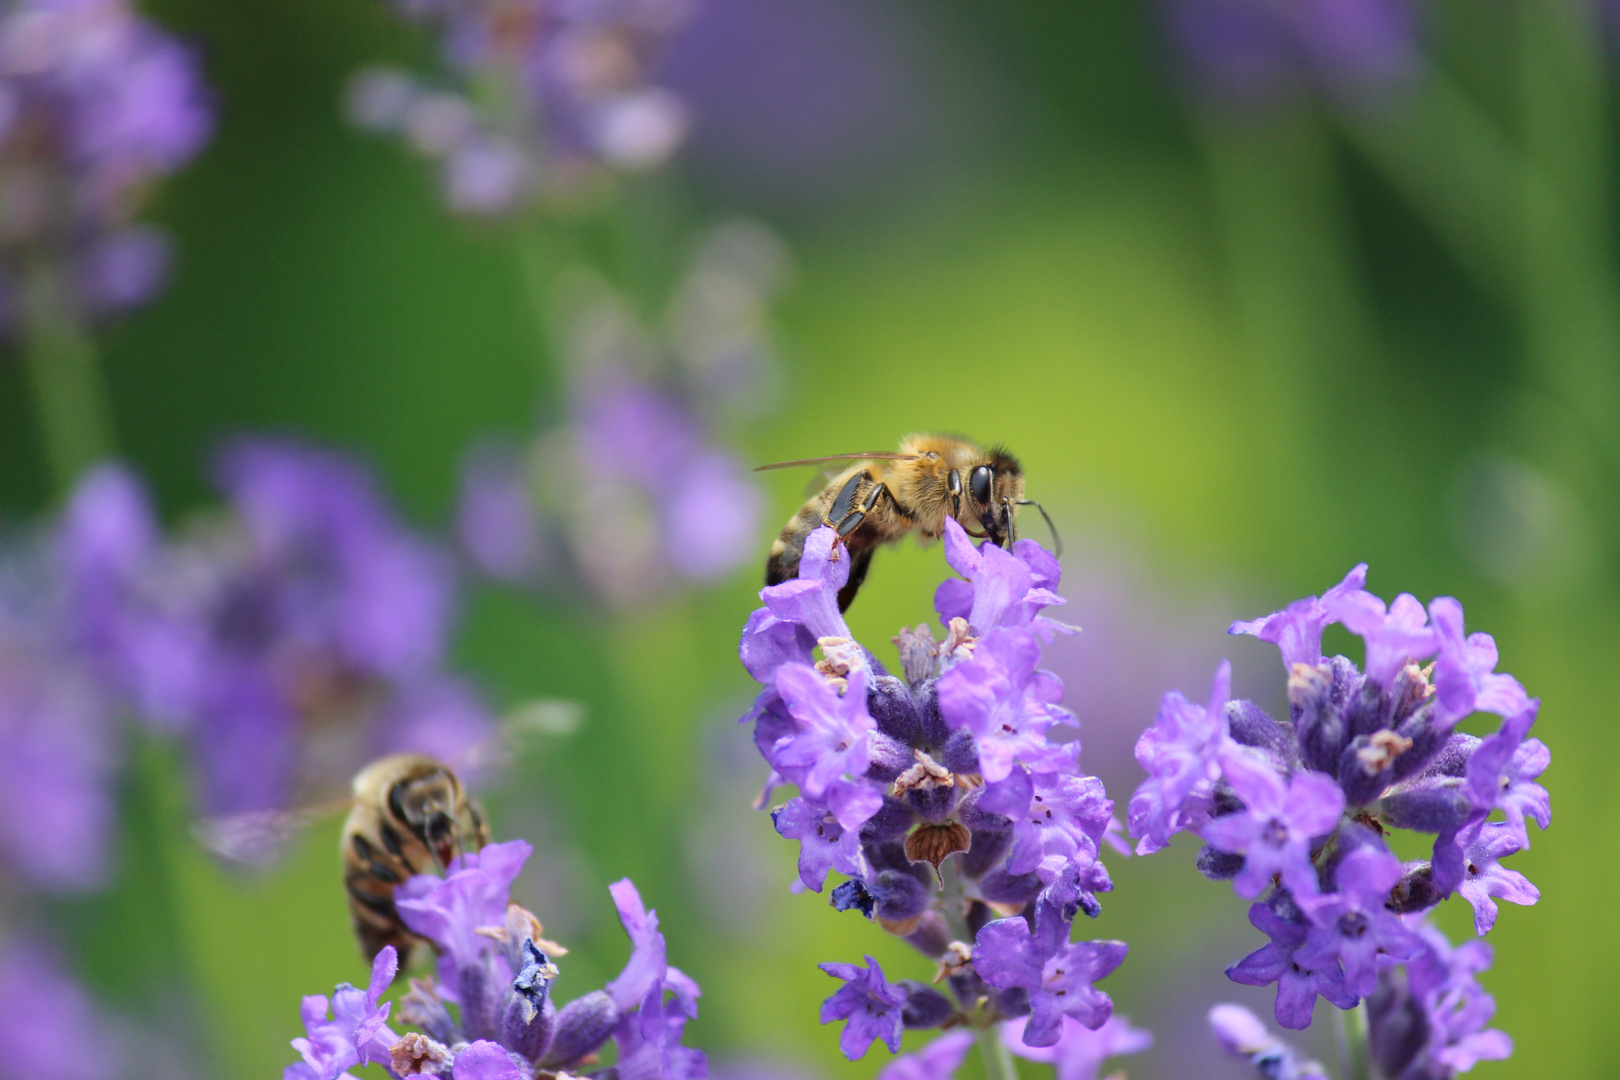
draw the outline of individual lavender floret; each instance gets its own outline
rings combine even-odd
[[[532,849],[525,841],[489,845],[451,861],[445,876],[419,875],[399,885],[394,896],[402,921],[438,951],[437,980],[415,982],[397,1017],[423,1030],[399,1034],[385,1026],[390,1006],[377,1006],[377,996],[391,982],[396,965],[392,946],[379,953],[369,994],[341,987],[333,1002],[334,1019],[326,1020],[326,998],[305,999],[307,1038],[294,1043],[306,1060],[288,1071],[288,1080],[335,1080],[343,1069],[360,1061],[382,1061],[395,1076],[434,1075],[460,1080],[531,1080],[537,1070],[573,1074],[611,1039],[616,1044],[619,1080],[701,1080],[707,1070],[702,1053],[680,1045],[686,1022],[696,1016],[700,989],[693,980],[667,963],[667,949],[655,912],[647,910],[628,879],[610,885],[610,893],[633,949],[626,965],[608,984],[559,1007],[550,994],[558,969],[553,959],[567,951],[545,939],[536,917],[507,897]]]
[[[850,573],[849,557],[831,528],[816,529],[804,543],[798,578],[765,588],[739,643],[740,660],[763,687],[750,713],[756,745],[772,770],[764,797],[778,784],[796,784],[799,795],[771,811],[778,833],[801,842],[800,882],[819,892],[834,869],[850,876],[831,890],[831,903],[841,911],[858,911],[934,959],[955,1000],[915,983],[888,983],[876,966],[822,965],[847,983],[824,1007],[823,1020],[847,1019],[842,1048],[856,1058],[877,1038],[897,1049],[901,1030],[968,1024],[981,1028],[1015,1017],[1032,1017],[1020,1037],[1042,1047],[1057,1043],[1066,1016],[1094,1028],[1107,1021],[1112,1002],[1092,985],[1124,960],[1123,942],[1069,942],[1075,916],[1100,912],[1097,896],[1113,887],[1098,853],[1116,825],[1103,784],[1079,771],[1079,743],[1052,741],[1055,725],[1071,722],[1057,677],[1039,669],[1042,636],[1060,628],[1038,613],[1057,602],[1057,560],[1031,541],[1018,542],[1010,552],[970,542],[955,521],[946,521],[947,558],[968,580],[946,582],[935,596],[947,635],[939,641],[925,625],[897,636],[902,672],[896,676],[850,634],[836,600]]]
[[[1533,905],[1540,891],[1499,860],[1528,846],[1525,820],[1550,825],[1549,793],[1536,781],[1551,761],[1545,744],[1528,736],[1540,706],[1511,675],[1496,672],[1497,649],[1487,634],[1464,635],[1461,605],[1446,597],[1425,606],[1405,593],[1389,604],[1365,590],[1366,566],[1361,564],[1329,591],[1231,629],[1278,644],[1288,676],[1289,718],[1274,722],[1249,701],[1215,703],[1203,711],[1168,696],[1159,718],[1142,739],[1142,759],[1150,774],[1133,800],[1132,829],[1150,847],[1185,827],[1207,841],[1198,868],[1212,878],[1230,879],[1240,896],[1265,899],[1250,908],[1250,918],[1272,941],[1227,969],[1229,978],[1253,986],[1277,983],[1276,1018],[1285,1028],[1307,1027],[1319,995],[1342,1009],[1385,992],[1391,970],[1425,964],[1425,942],[1406,917],[1427,910],[1458,890],[1475,909],[1476,930],[1483,935],[1495,922],[1498,899]],[[1365,642],[1365,671],[1346,658],[1321,656],[1322,630],[1340,622]],[[1387,836],[1397,828],[1434,835],[1432,859],[1403,865],[1389,850]],[[1500,715],[1500,729],[1482,739],[1455,731],[1459,722],[1477,711]],[[1464,987],[1457,1015],[1473,1017],[1482,998]]]
[[[987,924],[978,934],[974,952],[974,970],[987,984],[1005,990],[1020,989],[1026,992],[1031,1012],[1022,1035],[1025,1045],[1036,1047],[1053,1046],[1058,1040],[1065,1017],[1092,1029],[1100,1027],[1112,1013],[1112,1000],[1092,985],[1120,966],[1129,950],[1123,941],[1068,942],[1069,925],[1054,908],[1043,906],[1037,911],[1033,932],[1025,918],[1000,919]]]
[[[0,1044],[5,1047],[4,1075],[41,1080],[110,1080],[121,1075],[118,1040],[111,1027],[98,1012],[90,995],[62,969],[56,958],[40,946],[12,940],[0,953]]]
[[[1011,1053],[1029,1060],[1054,1065],[1056,1080],[1096,1080],[1104,1061],[1111,1057],[1138,1053],[1152,1046],[1153,1036],[1146,1030],[1132,1026],[1127,1017],[1115,1014],[1094,1030],[1071,1018],[1064,1018],[1058,1041],[1049,1047],[1030,1046],[1023,1039],[1027,1018],[1008,1020],[1000,1027],[1003,1041]]]
[[[150,182],[176,170],[200,150],[212,131],[213,114],[195,53],[119,0],[15,0],[0,10],[0,191],[4,191],[4,226],[0,234],[0,321],[20,309],[32,319],[79,321],[143,304],[160,289],[171,258],[166,234],[152,226],[132,224]],[[21,290],[35,293],[31,303],[16,302]]]
[[[682,141],[687,127],[686,108],[675,95],[649,81],[661,43],[681,23],[684,7],[669,0],[632,0],[611,4],[550,5],[536,0],[401,0],[394,5],[399,14],[439,37],[447,78],[430,82],[394,69],[374,68],[360,72],[349,91],[348,112],[359,126],[404,136],[415,150],[439,162],[447,200],[454,211],[485,215],[515,211],[534,201],[551,202],[580,195],[606,179],[606,170],[641,171],[663,163]]]
[[[1329,1080],[1325,1069],[1317,1062],[1303,1059],[1293,1047],[1272,1035],[1261,1020],[1247,1009],[1235,1004],[1219,1004],[1211,1009],[1208,1017],[1211,1029],[1217,1040],[1229,1053],[1248,1059],[1262,1080]]]
[[[1409,82],[1419,63],[1416,17],[1408,0],[1305,0],[1280,6],[1260,0],[1169,0],[1164,7],[1167,31],[1191,83],[1206,97],[1221,103],[1244,106],[1268,105],[1308,87],[1317,87],[1338,99],[1355,103],[1380,96]]]

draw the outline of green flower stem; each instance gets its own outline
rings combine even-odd
[[[1018,1080],[1018,1074],[1010,1052],[1000,1037],[998,1024],[977,1029],[978,1044],[984,1063],[987,1080]]]
[[[84,325],[75,315],[58,268],[45,264],[33,266],[26,277],[24,292],[24,352],[47,462],[56,492],[66,495],[86,468],[112,453],[115,445],[110,404],[95,346]]]

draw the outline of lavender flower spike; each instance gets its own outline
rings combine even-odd
[[[1231,747],[1223,757],[1223,766],[1229,783],[1246,805],[1246,811],[1221,816],[1204,825],[1203,838],[1218,849],[1244,856],[1244,866],[1234,881],[1235,891],[1247,898],[1257,897],[1277,874],[1297,896],[1313,895],[1320,890],[1316,870],[1311,861],[1311,840],[1334,831],[1346,802],[1339,786],[1323,774],[1302,770],[1286,782],[1278,776],[1270,761],[1246,747]]]

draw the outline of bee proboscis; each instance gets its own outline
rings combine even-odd
[[[840,611],[848,608],[864,580],[876,548],[914,533],[931,539],[942,536],[947,518],[954,518],[968,534],[1007,548],[1017,539],[1017,507],[1033,504],[1052,525],[1040,503],[1024,498],[1024,475],[1019,461],[1004,447],[982,448],[963,437],[913,433],[902,440],[899,451],[839,455],[773,463],[761,469],[851,461],[795,513],[772,546],[766,565],[767,586],[796,577],[805,541],[817,527],[834,527],[851,560],[849,579],[838,595]]]

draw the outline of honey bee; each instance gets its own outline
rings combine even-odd
[[[393,900],[394,889],[413,875],[440,870],[463,851],[478,851],[489,842],[488,826],[452,768],[423,754],[401,753],[375,760],[354,776],[349,797],[290,809],[255,811],[197,822],[192,831],[205,848],[236,864],[264,866],[278,855],[287,842],[311,824],[346,808],[350,811],[341,836],[342,879],[361,951],[373,960],[385,945],[395,945],[403,962],[418,939],[403,926]]]
[[[915,433],[902,439],[899,451],[841,455],[773,463],[760,470],[852,460],[794,514],[772,546],[766,565],[766,585],[773,585],[797,577],[804,543],[816,528],[833,527],[851,559],[849,578],[837,597],[841,612],[849,607],[864,580],[876,548],[915,532],[928,539],[942,536],[947,517],[955,518],[968,534],[1007,548],[1017,539],[1016,514],[1019,506],[1034,505],[1051,528],[1051,520],[1039,503],[1024,497],[1025,485],[1022,466],[1010,452],[999,445],[984,449],[962,437]]]
[[[449,767],[422,754],[397,754],[380,759],[360,771],[353,780],[351,810],[342,832],[341,851],[345,886],[355,931],[363,952],[369,959],[391,944],[404,955],[418,939],[400,921],[393,897],[395,887],[411,876],[442,868],[463,851],[478,851],[490,841],[487,826],[476,804],[469,799],[459,779]]]

